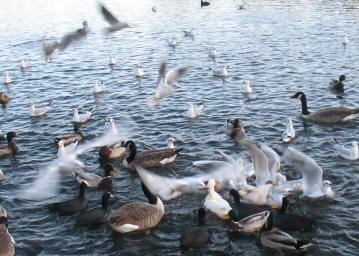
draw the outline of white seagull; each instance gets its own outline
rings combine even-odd
[[[333,197],[334,193],[331,188],[332,183],[327,180],[322,181],[323,172],[322,168],[310,157],[303,153],[289,146],[284,153],[284,157],[287,163],[291,165],[297,169],[301,171],[303,178],[303,192],[304,196],[315,198],[325,196]]]
[[[217,56],[217,52],[215,47],[212,47],[212,48],[209,52],[208,56],[212,58],[216,58]]]
[[[35,108],[35,104],[34,102],[30,102],[29,105],[30,105],[29,116],[32,117],[40,116],[46,114],[50,108],[50,105],[53,103],[51,102],[46,106],[42,108],[38,109]]]
[[[215,70],[213,70],[213,76],[218,77],[223,77],[223,78],[228,76],[227,66],[228,67],[225,63],[223,66],[222,64],[222,69],[221,71]]]
[[[144,71],[142,69],[141,65],[137,64],[136,63],[136,68],[135,75],[136,77],[140,77],[144,76]]]
[[[338,143],[335,139],[335,143],[334,145],[336,149],[340,156],[346,159],[351,160],[358,160],[359,158],[358,142],[357,141],[353,141],[351,147],[346,147],[343,145],[338,144]]]
[[[103,81],[102,80],[100,85],[99,85],[97,80],[95,80],[94,83],[93,88],[93,92],[96,94],[104,91],[105,89],[105,85]]]
[[[242,89],[242,93],[244,94],[248,94],[252,93],[252,88],[251,88],[249,80],[245,80],[245,82]]]
[[[115,58],[111,52],[110,57],[109,65],[112,66],[116,65],[116,61]]]
[[[204,105],[204,101],[203,101],[195,108],[192,103],[189,103],[188,106],[188,110],[187,114],[188,118],[193,119],[199,117],[203,109]]]
[[[83,123],[87,121],[91,116],[92,112],[94,108],[93,106],[90,110],[83,114],[79,114],[77,108],[73,108],[72,113],[73,111],[73,117],[72,122]]]
[[[349,40],[346,34],[344,34],[343,42],[342,43],[345,48],[349,42]]]
[[[4,72],[4,83],[6,84],[10,84],[12,81],[10,76],[8,72]]]
[[[287,123],[286,128],[282,133],[282,138],[284,142],[289,142],[293,139],[294,139],[296,134],[293,126],[292,120],[291,118],[287,118]]]
[[[192,29],[189,31],[182,31],[184,32],[184,36],[190,37],[194,37],[195,36],[195,32],[194,28],[190,28]]]
[[[78,140],[74,141],[76,142],[71,143],[66,146],[64,146],[64,143],[61,139],[58,143],[58,148],[57,157],[59,158],[72,153],[76,148],[78,144]]]
[[[31,60],[30,60],[27,62],[26,63],[22,57],[20,60],[21,68],[23,69],[27,68],[31,66]]]

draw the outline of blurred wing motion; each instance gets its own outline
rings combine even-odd
[[[107,33],[110,33],[118,31],[124,28],[128,28],[129,26],[128,24],[120,21],[103,5],[101,3],[100,6],[101,12],[104,18],[111,26],[112,27],[107,28]]]

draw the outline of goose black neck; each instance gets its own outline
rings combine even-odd
[[[85,198],[85,190],[87,186],[86,183],[82,182],[80,186],[80,189],[79,198]]]
[[[142,189],[145,195],[148,199],[150,204],[157,204],[157,196],[150,192],[143,182],[141,182]]]
[[[111,165],[106,165],[105,168],[105,177],[110,176],[111,176],[111,172],[113,168],[112,167]]]
[[[127,141],[125,144],[125,147],[128,147],[130,150],[130,155],[126,158],[128,159],[126,159],[128,163],[130,163],[134,160],[137,153],[137,149],[135,143],[131,141]]]
[[[205,217],[206,213],[204,209],[202,208],[200,208],[198,212],[199,224],[199,226],[205,226]]]
[[[108,198],[107,193],[105,193],[102,197],[102,209],[104,210],[108,210],[108,202],[109,196]]]
[[[307,104],[306,95],[303,93],[300,99],[301,99],[302,109],[302,114],[304,115],[308,115],[311,113],[308,111]]]

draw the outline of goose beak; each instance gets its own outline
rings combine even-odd
[[[294,94],[293,96],[289,97],[292,98],[296,98]]]
[[[116,173],[120,173],[120,171],[114,167],[113,166],[113,171]]]

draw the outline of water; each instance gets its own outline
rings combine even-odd
[[[4,169],[5,179],[1,181],[0,202],[9,213],[9,230],[15,239],[18,255],[94,255],[138,255],[180,255],[179,240],[182,229],[196,221],[196,211],[203,202],[203,195],[185,195],[179,203],[166,204],[166,217],[148,234],[114,235],[108,226],[90,230],[74,227],[75,216],[61,217],[57,223],[55,214],[48,211],[47,204],[73,197],[78,194],[78,186],[69,175],[63,178],[60,196],[40,202],[23,201],[17,198],[19,191],[36,177],[41,167],[56,157],[56,148],[52,140],[58,135],[72,131],[70,110],[75,106],[82,112],[95,105],[93,116],[83,129],[85,136],[90,139],[104,133],[104,118],[113,118],[130,129],[127,136],[137,142],[139,150],[144,150],[146,146],[160,148],[165,146],[167,138],[171,136],[177,139],[176,146],[185,148],[174,164],[161,168],[162,173],[179,177],[192,175],[202,172],[191,165],[194,160],[221,159],[214,149],[221,149],[228,154],[249,157],[245,147],[234,144],[224,133],[224,123],[227,118],[239,117],[249,136],[258,142],[266,142],[281,155],[287,146],[281,140],[281,132],[285,126],[285,117],[292,117],[298,137],[290,144],[312,156],[324,170],[324,178],[333,181],[335,194],[334,200],[312,201],[296,197],[291,198],[291,212],[307,215],[316,221],[314,231],[309,233],[291,232],[293,236],[311,240],[314,245],[307,255],[357,255],[359,237],[357,212],[359,208],[357,193],[358,163],[345,160],[337,156],[331,143],[333,137],[346,144],[356,138],[358,121],[330,126],[303,122],[300,117],[300,103],[289,99],[297,90],[307,93],[309,108],[313,110],[331,106],[357,107],[357,63],[359,56],[356,34],[359,15],[356,1],[250,1],[247,11],[238,10],[235,1],[212,0],[209,7],[201,9],[199,1],[107,1],[106,6],[121,20],[133,26],[106,39],[101,30],[107,25],[98,11],[96,2],[80,1],[18,1],[0,1],[0,70],[9,72],[14,81],[9,88],[1,86],[11,99],[7,109],[1,111],[1,132],[14,130],[22,136],[16,140],[20,152],[16,156],[0,159],[0,168]],[[211,231],[211,244],[201,250],[185,252],[190,255],[273,255],[273,251],[260,247],[256,235],[228,236],[228,225],[208,214],[207,225]],[[169,69],[181,65],[189,65],[189,69],[175,94],[161,101],[160,108],[148,108],[147,102],[154,92],[159,61],[167,57]],[[79,28],[84,19],[88,20],[91,31],[87,39],[56,55],[51,64],[41,59],[40,42],[46,32],[49,39],[59,38],[65,33]],[[118,198],[110,201],[110,208],[115,209],[128,202],[146,200],[142,192],[135,174],[121,167],[121,160],[112,163],[122,171],[114,176],[112,192]],[[339,100],[328,89],[328,81],[344,73],[348,78],[344,99]],[[33,119],[28,117],[28,102],[33,100],[40,107],[52,100],[54,104],[47,116]],[[97,148],[79,157],[92,172],[102,174]],[[198,103],[203,99],[206,103],[202,117],[190,122],[185,116],[188,102]],[[223,81],[212,77],[209,68],[219,68],[224,63],[228,64],[230,77]],[[90,208],[98,206],[103,191],[91,190],[87,193]],[[107,92],[95,97],[92,92],[93,80],[104,80]],[[250,80],[254,93],[249,99],[240,93],[245,79]],[[134,76],[136,63],[141,63],[146,74],[140,84]],[[282,170],[289,178],[299,178],[300,174],[283,163]],[[22,73],[19,61],[21,57],[32,60],[32,67]],[[196,38],[181,38],[182,30],[190,30],[192,26],[196,29]],[[215,64],[207,55],[213,45],[220,55]],[[117,65],[113,71],[108,67],[109,55],[112,51],[117,60]],[[179,42],[175,49],[169,48],[167,40],[176,35]],[[341,43],[345,32],[351,41],[345,50]],[[157,7],[157,14],[150,10],[155,3]]]

